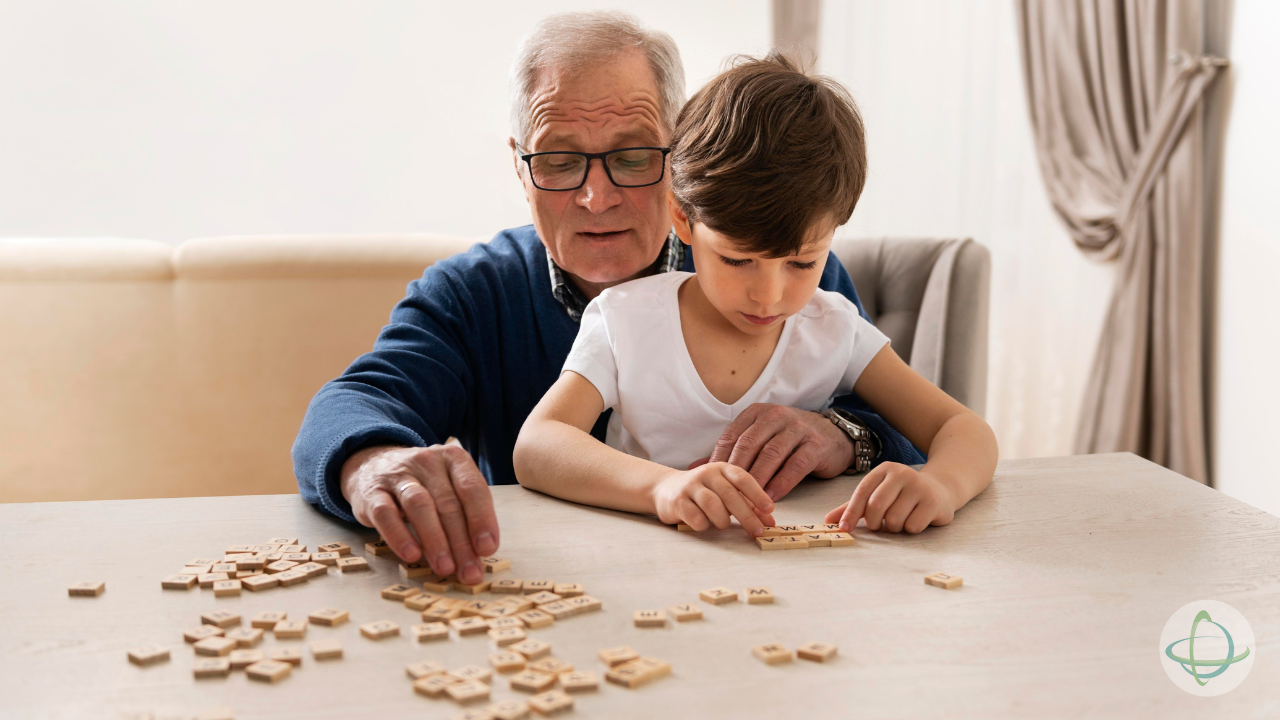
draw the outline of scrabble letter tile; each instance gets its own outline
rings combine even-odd
[[[732,602],[736,602],[739,598],[737,593],[727,588],[720,587],[701,591],[698,596],[703,600],[717,605]]]
[[[699,606],[689,603],[684,604],[669,606],[668,613],[678,622],[684,622],[702,619],[704,614]]]
[[[774,596],[768,587],[747,587],[745,593],[748,604],[772,604],[774,601]]]
[[[167,662],[170,658],[170,651],[166,648],[152,645],[132,649],[128,651],[128,658],[131,663],[140,666],[146,666],[161,662]]]
[[[797,656],[804,659],[816,662],[825,662],[835,656],[837,652],[837,647],[833,644],[814,641],[800,646],[796,652]]]
[[[769,644],[758,646],[753,648],[752,653],[756,658],[761,660],[770,665],[788,662],[792,661],[792,654],[790,650],[778,644]]]
[[[292,667],[290,663],[273,660],[264,660],[246,667],[245,672],[250,679],[271,683],[277,682],[288,677],[291,673]]]
[[[95,597],[101,594],[105,589],[105,581],[84,581],[75,583],[68,588],[68,595],[74,597]]]
[[[664,611],[660,610],[636,610],[633,614],[633,622],[636,627],[666,627],[666,615]]]
[[[942,572],[936,572],[925,577],[923,581],[927,584],[946,589],[952,589],[960,587],[963,582],[962,578]]]
[[[360,626],[360,633],[367,638],[374,640],[379,640],[391,637],[398,636],[400,632],[398,624],[385,620],[368,623]]]

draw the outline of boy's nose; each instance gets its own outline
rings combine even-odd
[[[775,274],[767,273],[752,284],[748,292],[749,299],[767,308],[771,308],[782,299],[783,291],[783,282]]]

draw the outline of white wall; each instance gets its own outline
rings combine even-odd
[[[529,221],[507,148],[506,75],[516,40],[538,19],[555,11],[600,5],[566,0],[461,2],[297,0],[173,2],[166,0],[0,2],[0,235],[121,235],[176,242],[195,236],[254,233],[437,232],[484,235]],[[629,0],[612,4],[673,35],[682,50],[690,89],[712,76],[730,52],[763,52],[769,45],[769,8],[766,0]]]
[[[1271,0],[1236,0],[1230,49],[1231,102],[1223,174],[1221,244],[1218,286],[1216,367],[1215,378],[1213,469],[1216,486],[1225,493],[1280,516],[1280,474],[1270,456],[1280,438],[1280,308],[1275,287],[1280,274],[1280,156],[1280,138],[1275,127],[1280,114],[1280,48],[1274,39],[1280,28],[1280,5]]]
[[[1003,459],[1069,454],[1085,378],[1088,374],[1111,285],[1111,268],[1090,263],[1077,252],[1048,204],[1032,144],[1011,0],[826,0],[820,46],[820,69],[847,84],[859,103],[867,126],[870,170],[867,188],[845,232],[855,235],[972,237],[992,251],[990,376],[987,418],[997,435]]]

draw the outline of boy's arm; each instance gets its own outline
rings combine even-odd
[[[929,458],[918,474],[942,485],[948,493],[952,511],[961,507],[985,488],[992,478],[998,457],[998,449],[994,434],[982,418],[926,380],[906,365],[887,344],[877,354],[862,372],[854,386],[855,392],[914,445],[926,449]],[[855,507],[852,520],[855,524],[863,509]],[[866,503],[870,499],[864,496],[860,501]]]
[[[723,463],[682,472],[618,451],[596,440],[588,433],[605,406],[601,394],[590,381],[574,372],[566,370],[546,394],[524,423],[515,446],[513,461],[518,480],[523,486],[571,501],[630,512],[657,514],[664,523],[685,522],[702,531],[712,524],[723,529],[732,514],[753,537],[762,534],[763,521],[772,524],[772,504],[749,473]]]

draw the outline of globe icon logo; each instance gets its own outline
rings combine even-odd
[[[1247,677],[1256,656],[1256,647],[1251,626],[1239,612],[1225,603],[1209,599],[1187,604],[1174,613],[1166,624],[1160,640],[1161,661],[1171,680],[1182,689],[1196,696],[1216,696],[1234,689]]]

